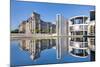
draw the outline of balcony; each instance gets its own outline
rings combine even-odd
[[[80,49],[87,49],[88,47],[88,42],[80,42],[70,41],[70,46],[71,48]]]
[[[88,57],[89,53],[88,54],[88,50],[76,49],[72,49],[72,51],[70,51],[70,54],[73,56],[83,58]]]
[[[86,24],[81,25],[83,24],[78,24],[76,25],[70,25],[70,31],[87,31],[88,29],[88,25]]]

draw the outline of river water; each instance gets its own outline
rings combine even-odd
[[[90,57],[89,55],[86,57],[77,57],[70,54],[66,48],[63,48],[67,50],[64,50],[63,55],[61,55],[60,59],[56,58],[60,56],[57,56],[57,50],[56,43],[57,45],[56,40],[57,39],[28,39],[24,38],[22,39],[17,39],[11,40],[10,49],[11,53],[10,57],[11,61],[9,62],[11,62],[11,66],[17,66],[32,65],[36,65],[45,64],[49,64],[64,63],[68,63],[81,62],[85,62],[90,61]],[[66,43],[65,45],[67,45]]]

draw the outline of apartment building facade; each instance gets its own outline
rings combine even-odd
[[[74,37],[69,38],[69,53],[71,53],[71,55],[78,57],[84,57],[88,56],[89,52],[88,45],[87,37],[85,37],[83,36],[87,36],[88,24],[86,23],[88,19],[88,17],[86,16],[76,16],[69,19],[69,35],[73,36]],[[83,37],[75,37],[74,36],[76,36],[79,35]]]
[[[19,33],[25,33],[26,31],[25,27],[26,29],[26,21],[22,21],[20,25],[19,26]]]
[[[42,20],[41,20],[40,16],[41,15],[35,12],[33,12],[31,16],[25,21],[24,20],[25,23],[23,25],[23,21],[19,26],[19,32],[23,32],[27,33],[28,32],[29,33],[30,31],[30,34],[42,33],[40,34],[45,33],[47,34],[48,32],[48,34],[57,32],[56,31],[56,25],[50,22],[46,22]]]

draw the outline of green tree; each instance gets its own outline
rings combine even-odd
[[[19,33],[19,30],[17,29],[13,30],[12,29],[11,33]]]

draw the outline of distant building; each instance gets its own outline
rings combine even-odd
[[[55,33],[56,31],[56,25],[51,23],[52,22],[46,22],[42,20],[41,21],[40,14],[33,12],[31,16],[25,21],[24,21],[19,25],[19,29],[20,31],[18,32],[29,33],[33,34],[40,33],[50,33],[48,34],[52,33]],[[25,24],[26,24],[26,25],[25,26]],[[25,29],[25,27],[26,27],[26,28]],[[27,30],[27,31],[26,32],[26,30]]]
[[[57,36],[61,36],[63,34],[62,30],[65,31],[61,28],[63,28],[62,23],[63,25],[63,18],[61,14],[57,14],[56,17],[56,32]],[[57,57],[57,59],[61,59],[62,57],[62,47],[61,42],[62,44],[61,40],[62,42],[61,38],[57,37],[56,42],[56,47],[57,53],[56,51]]]
[[[56,43],[57,55],[57,59],[61,59],[64,55],[64,51],[67,51],[68,47],[68,37],[65,36],[68,36],[68,25],[69,25],[67,20],[65,20],[63,16],[61,14],[57,14],[56,17],[56,33],[58,37],[57,36]]]
[[[25,33],[26,31],[26,21],[22,21],[20,25],[19,26],[19,33]]]

